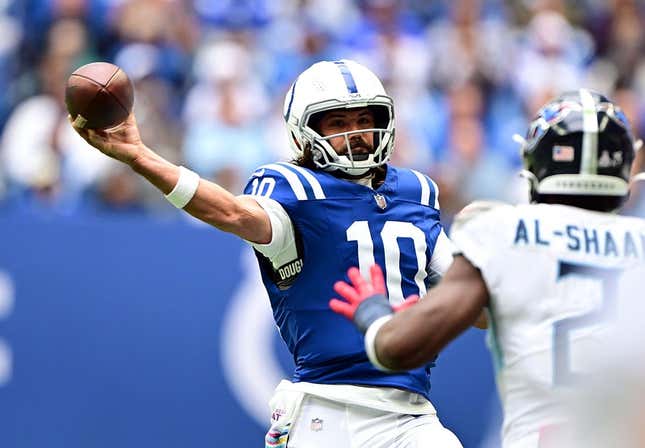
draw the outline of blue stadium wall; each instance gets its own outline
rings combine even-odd
[[[250,250],[238,239],[194,222],[182,219],[162,221],[137,216],[78,218],[2,214],[0,218],[0,448],[161,448],[221,446],[261,447],[268,416],[267,399],[277,380],[290,372],[291,360],[280,342],[261,289]],[[469,330],[442,353],[433,372],[433,401],[444,424],[454,430],[467,448],[497,445],[499,407],[494,390],[493,373],[481,330]]]

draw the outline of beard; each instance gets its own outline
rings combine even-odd
[[[366,160],[369,155],[374,152],[374,147],[361,138],[354,138],[356,139],[350,140],[349,147],[344,146],[339,153],[341,155],[346,155],[349,157],[350,148],[351,148],[351,158],[356,161]]]

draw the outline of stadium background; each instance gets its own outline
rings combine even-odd
[[[439,184],[444,222],[472,198],[524,201],[525,190],[517,175],[521,163],[512,135],[523,131],[536,106],[565,89],[585,86],[609,93],[628,115],[638,136],[645,120],[645,4],[636,0],[528,0],[524,1],[316,0],[0,0],[0,373],[0,447],[93,447],[260,446],[269,391],[291,362],[278,341],[247,247],[232,237],[216,232],[178,213],[153,189],[127,170],[88,148],[67,125],[62,100],[65,79],[77,65],[104,59],[121,65],[136,83],[136,114],[146,143],[172,161],[183,164],[236,192],[256,165],[290,157],[281,115],[283,96],[296,74],[318,59],[352,58],[364,63],[380,75],[397,106],[397,145],[393,162],[429,173]],[[467,448],[496,446],[499,407],[482,334],[472,329],[441,355],[434,376],[434,401],[445,423],[457,432]]]

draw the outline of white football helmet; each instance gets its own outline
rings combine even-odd
[[[341,171],[352,176],[360,176],[366,173],[372,168],[385,164],[390,158],[393,149],[395,128],[394,121],[393,101],[386,93],[382,84],[375,74],[362,65],[350,60],[324,61],[316,63],[300,74],[287,93],[284,105],[284,115],[287,125],[291,147],[297,157],[301,157],[308,147],[312,152],[314,164],[325,171]],[[359,108],[368,107],[374,112],[375,128],[340,133],[323,137],[310,126],[310,120],[314,114],[336,109]],[[353,155],[350,143],[351,134],[363,133],[366,131],[374,131],[374,153],[358,157]],[[338,155],[328,140],[340,136],[344,137],[348,150],[347,154]]]

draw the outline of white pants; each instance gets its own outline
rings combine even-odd
[[[301,399],[296,401],[297,410],[292,414],[293,419],[288,430],[288,440],[285,445],[278,444],[269,446],[284,446],[291,448],[462,448],[461,444],[454,434],[443,426],[435,414],[429,414],[417,416],[394,413],[328,400],[314,395],[304,394]]]

